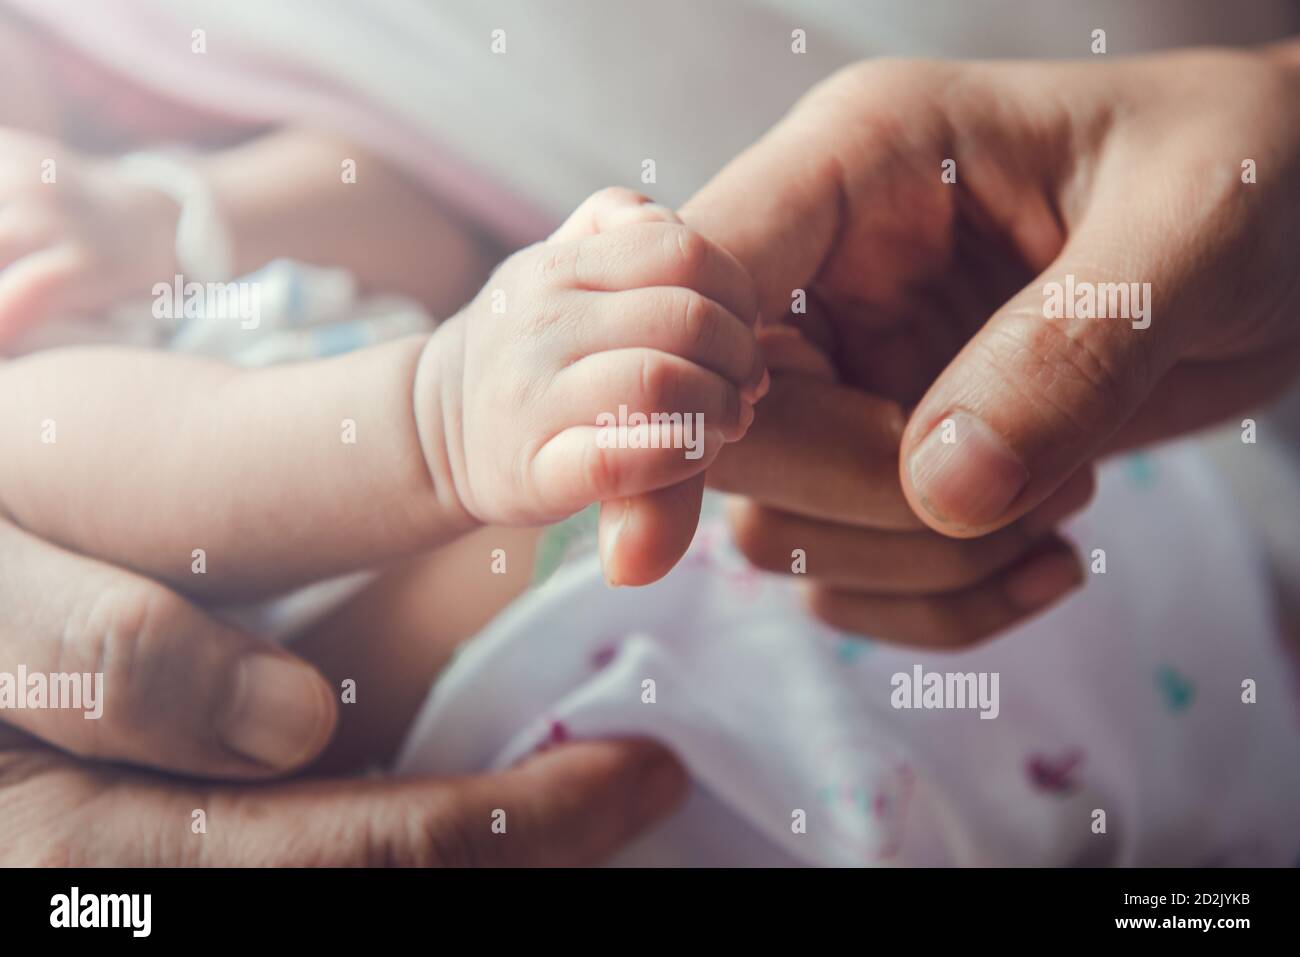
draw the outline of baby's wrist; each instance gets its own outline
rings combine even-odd
[[[467,507],[467,475],[463,438],[464,320],[459,314],[443,322],[427,341],[418,359],[413,384],[413,411],[419,444],[434,493],[445,517],[461,531],[468,531],[482,524]]]

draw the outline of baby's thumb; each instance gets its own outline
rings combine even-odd
[[[911,416],[901,445],[900,474],[909,503],[920,518],[940,533],[969,538],[1005,526],[1037,506],[1102,449],[1113,434],[1139,409],[1161,377],[1173,366],[1197,322],[1186,304],[1171,301],[1184,277],[1171,274],[1173,237],[1144,237],[1115,217],[1105,229],[1084,223],[1055,262],[986,322],[933,384]]]

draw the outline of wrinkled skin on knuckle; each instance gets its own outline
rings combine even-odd
[[[0,752],[0,866],[73,866],[77,863],[71,825],[79,819],[75,813],[69,814],[62,803],[49,800],[52,790],[62,786],[61,775],[57,769],[54,751],[32,749]]]
[[[86,723],[94,726],[69,747],[81,756],[91,758],[108,756],[104,752],[107,734],[145,739],[155,735],[160,715],[164,713],[168,687],[167,670],[172,661],[172,643],[182,626],[184,609],[179,599],[160,587],[135,581],[108,585],[88,603],[70,614],[61,639],[59,670],[103,674],[104,711],[100,720]]]
[[[929,142],[936,122],[940,120],[945,95],[974,74],[969,64],[905,58],[880,58],[848,65],[812,89],[803,101],[809,121],[817,123],[840,143],[893,144],[893,152],[900,156],[910,154],[910,144]],[[848,170],[853,170],[852,153],[836,156]],[[933,189],[918,190],[918,195],[929,197]],[[895,186],[905,187],[908,181],[900,180]],[[857,176],[845,175],[846,184]]]
[[[358,799],[351,807],[342,803],[345,791],[333,782],[278,785],[273,792],[254,786],[235,786],[179,793],[167,798],[175,807],[173,814],[188,822],[193,809],[205,810],[209,830],[201,840],[180,842],[198,847],[178,847],[172,852],[182,857],[186,866],[263,867],[329,867],[374,866],[382,862],[373,854],[378,844],[371,837],[389,809],[383,801],[367,802],[367,785],[350,781],[349,788]],[[189,836],[189,827],[182,827],[182,836]],[[294,803],[282,803],[285,797]]]
[[[395,811],[400,817],[395,826],[377,827],[372,832],[372,847],[377,849],[385,865],[406,867],[471,868],[489,864],[483,853],[484,834],[490,836],[490,817],[484,814],[481,823],[471,823],[471,811],[450,791],[432,799],[424,809],[411,807]],[[483,829],[478,834],[473,830],[479,827]]]
[[[1025,313],[1008,317],[1000,323],[990,341],[983,343],[987,366],[995,379],[1021,391],[1027,404],[1068,425],[1079,437],[1094,437],[1117,427],[1147,391],[1146,352],[1138,331],[1133,337],[1132,348],[1121,353],[1098,342],[1098,337],[1113,331],[1102,329],[1101,324],[1124,321],[1111,319],[1060,321]]]
[[[145,864],[136,853],[124,858],[119,848],[132,842],[133,834],[123,834],[117,815],[127,801],[143,827],[159,827],[160,817],[149,807],[133,805],[129,773],[111,768],[97,768],[75,762],[52,748],[36,747],[26,750],[0,752],[0,866],[55,866],[70,867]],[[174,858],[161,863],[177,863]]]

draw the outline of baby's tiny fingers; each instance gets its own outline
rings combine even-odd
[[[518,261],[531,264],[532,273],[523,279],[551,292],[571,289],[612,292],[655,286],[685,286],[717,302],[750,326],[757,321],[756,295],[752,279],[734,256],[686,227],[665,222],[648,222],[572,241],[548,243],[532,249]]]
[[[586,355],[562,370],[553,382],[554,398],[548,398],[553,421],[566,425],[600,425],[621,428],[634,428],[656,415],[677,417],[720,431],[729,442],[743,437],[754,417],[754,405],[742,398],[737,387],[725,378],[682,357],[654,349],[632,347]],[[654,421],[667,423],[673,420],[663,417]]]
[[[709,466],[726,441],[719,430],[687,421],[675,429],[660,429],[644,426],[622,430],[579,425],[565,430],[547,441],[530,460],[529,477],[544,510],[559,516],[571,514],[594,502],[632,497],[671,486],[697,475]]]
[[[739,319],[716,302],[688,289],[677,287],[654,287],[607,294],[596,298],[590,320],[574,324],[573,354],[578,357],[616,349],[642,347],[671,353],[694,362],[723,376],[745,391],[747,400],[754,401],[758,398],[766,367],[753,332]]]
[[[595,193],[582,203],[548,239],[549,243],[563,242],[598,234],[607,230],[645,222],[662,222],[680,224],[681,220],[674,211],[633,190],[622,187],[608,187]]]

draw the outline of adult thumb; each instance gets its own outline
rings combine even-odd
[[[975,537],[1006,525],[1032,510],[1103,449],[1109,439],[1142,405],[1162,376],[1177,362],[1197,324],[1195,304],[1174,302],[1174,290],[1188,289],[1177,263],[1188,259],[1171,253],[1174,236],[1153,237],[1150,230],[1133,229],[1131,216],[1094,215],[1082,222],[1054,263],[991,317],[942,373],[912,413],[901,444],[900,477],[910,506],[931,528],[954,537]]]
[[[590,866],[599,864],[672,813],[682,801],[690,783],[686,771],[666,749],[646,740],[577,741],[555,747],[505,771],[455,778],[438,778],[302,781],[255,789],[229,789],[217,792],[224,822],[205,846],[203,863],[221,866]],[[136,839],[130,845],[149,847],[159,842]],[[129,850],[107,856],[110,863],[122,860]]]

